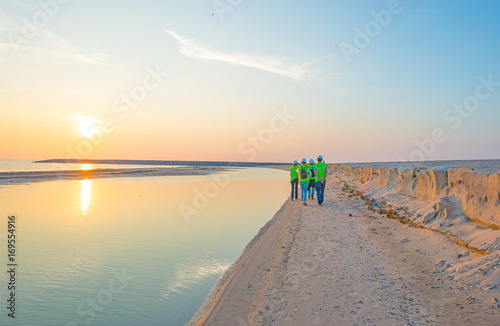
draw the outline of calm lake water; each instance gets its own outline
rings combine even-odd
[[[222,181],[230,176],[230,182],[217,184],[213,176],[128,178],[86,180],[56,181],[0,188],[0,233],[2,248],[0,262],[5,270],[7,263],[6,237],[8,215],[15,214],[17,230],[16,320],[8,319],[6,307],[0,309],[0,324],[28,325],[183,325],[190,320],[220,276],[239,255],[245,246],[281,206],[288,196],[289,186],[287,172],[273,169],[250,168],[227,172],[218,176]],[[7,273],[0,273],[0,297],[5,306],[9,294]],[[194,197],[200,214],[187,217],[181,214],[180,207],[192,207]],[[201,201],[199,194],[207,191],[210,198]]]

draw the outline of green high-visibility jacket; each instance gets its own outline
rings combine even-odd
[[[318,175],[316,165],[314,164],[309,164],[308,166],[311,174],[311,178],[313,178],[313,170],[314,172],[314,181],[318,181],[316,180]]]
[[[297,172],[299,168],[300,167],[296,165],[292,165],[290,168],[290,173],[291,181],[292,181],[298,177],[298,172]]]
[[[306,165],[301,165],[299,168],[299,182],[302,183],[308,183],[310,179],[310,171],[308,166]],[[304,170],[306,171],[306,176],[305,178],[301,178],[301,171]]]
[[[316,177],[316,181],[320,181],[320,178],[324,178],[326,179],[328,168],[327,169],[327,164],[324,162],[319,162],[317,163],[316,164],[317,173]]]

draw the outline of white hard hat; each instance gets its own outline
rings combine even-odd
[[[318,155],[318,159],[322,159],[321,160],[323,159],[322,155]]]
[[[312,160],[311,158],[309,161],[310,164],[313,164],[314,162],[313,158]]]
[[[302,160],[302,163],[306,163],[307,161],[304,157]]]
[[[293,164],[298,164],[298,162],[299,161],[295,160],[294,159]]]

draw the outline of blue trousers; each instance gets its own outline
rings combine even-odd
[[[308,195],[310,196],[314,196],[315,191],[315,187],[311,186],[310,186],[308,190]]]
[[[298,195],[298,178],[293,179],[295,180],[291,180],[291,197],[293,200],[293,198],[297,199]]]
[[[322,204],[324,199],[324,191],[326,184],[326,180],[322,181],[324,182],[317,181],[319,182],[316,182],[316,186],[317,194],[318,204]]]
[[[300,183],[301,189],[301,199],[302,201],[306,201],[307,197],[307,192],[309,183],[307,182],[302,182]]]

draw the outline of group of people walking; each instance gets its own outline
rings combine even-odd
[[[301,190],[301,203],[307,206],[306,199],[314,199],[315,189],[316,191],[318,205],[322,205],[324,198],[324,191],[326,183],[327,171],[327,166],[320,154],[317,159],[317,163],[312,159],[309,160],[309,164],[307,164],[307,160],[303,157],[300,167],[298,161],[294,161],[292,166],[290,167],[291,189],[291,200],[297,199],[298,195],[298,184],[300,184]]]

